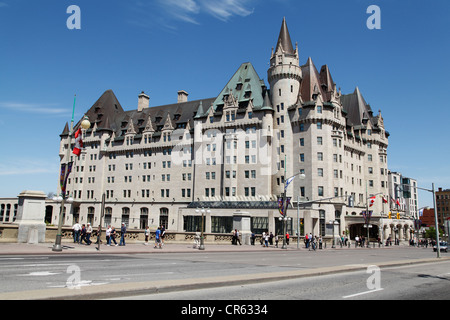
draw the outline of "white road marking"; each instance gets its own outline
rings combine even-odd
[[[344,298],[344,299],[353,297],[366,294],[375,292],[385,290],[382,288],[378,288],[380,289],[375,289],[363,292],[350,295],[345,296],[341,297]]]
[[[16,275],[19,276],[47,276],[61,274],[59,273],[55,273],[47,271],[44,271],[40,272],[31,272],[28,274]]]

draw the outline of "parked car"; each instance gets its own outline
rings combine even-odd
[[[440,251],[448,252],[446,251],[448,250],[447,247],[448,246],[447,242],[442,242],[442,241],[439,243],[440,247]],[[433,247],[433,251],[436,252],[437,250],[437,245],[434,245]]]

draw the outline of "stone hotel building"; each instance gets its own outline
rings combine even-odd
[[[326,65],[317,69],[310,57],[301,66],[298,45],[293,46],[284,18],[277,42],[270,56],[267,83],[263,82],[250,62],[243,63],[216,97],[190,101],[187,92],[179,90],[177,103],[152,107],[150,97],[143,92],[138,97],[137,107],[125,111],[112,90],[105,91],[86,113],[91,123],[91,128],[83,132],[84,148],[79,158],[72,154],[66,159],[69,135],[68,124],[61,135],[60,154],[61,162],[74,161],[73,169],[68,180],[67,192],[75,201],[67,206],[63,224],[69,226],[76,221],[98,225],[100,221],[102,194],[106,200],[102,225],[120,226],[123,221],[132,229],[154,228],[163,224],[169,232],[192,232],[201,226],[202,214],[200,209],[204,209],[204,232],[209,233],[230,233],[245,216],[251,225],[245,227],[257,233],[268,231],[281,234],[277,199],[284,191],[287,178],[297,175],[287,188],[287,196],[292,198],[289,211],[288,232],[293,236],[299,228],[301,235],[311,232],[316,235],[329,236],[347,231],[353,236],[365,232],[362,211],[366,210],[369,196],[377,194],[377,199],[371,207],[373,222],[388,211],[383,206],[380,195],[388,195],[388,175],[387,152],[389,133],[385,130],[380,110],[376,115],[366,102],[358,88],[348,94],[342,94],[331,76],[330,68]],[[51,215],[52,223],[57,224],[59,211],[55,210]],[[377,232],[376,226],[371,232]]]

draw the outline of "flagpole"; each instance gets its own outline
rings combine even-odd
[[[65,192],[61,194],[62,198],[60,212],[59,217],[57,234],[56,236],[55,243],[52,248],[52,252],[53,251],[61,252],[62,250],[61,242],[62,238],[62,229],[64,210],[66,199],[66,192]],[[71,123],[68,138],[68,146],[66,152],[65,164],[68,165],[70,161],[71,141],[73,131],[74,117],[76,99],[76,95],[75,94],[74,101],[72,115]],[[62,185],[61,192],[65,189],[65,187],[64,189]],[[65,173],[65,175],[67,174],[68,175],[70,173]],[[66,178],[64,178],[65,182]]]

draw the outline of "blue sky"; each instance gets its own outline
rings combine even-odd
[[[24,190],[56,191],[59,172],[59,136],[66,122],[70,122],[74,95],[77,95],[75,121],[79,120],[104,91],[112,88],[125,110],[137,108],[137,95],[143,90],[150,95],[150,104],[154,106],[176,102],[178,90],[187,90],[190,100],[215,97],[243,62],[251,62],[261,78],[266,80],[271,48],[275,46],[283,17],[286,18],[292,41],[299,44],[301,65],[311,57],[317,68],[327,64],[337,85],[344,94],[352,93],[357,85],[376,114],[380,108],[390,135],[388,153],[389,169],[418,180],[419,186],[430,189],[433,181],[437,187],[450,188],[450,150],[448,140],[450,109],[448,99],[450,62],[450,2],[446,0],[324,0],[320,1],[280,0],[130,0],[126,1],[110,0],[43,0],[37,1],[15,0],[0,0],[0,131],[2,138],[0,156],[0,197],[14,197]],[[369,30],[365,24],[370,15],[366,11],[371,4],[381,8],[381,30]],[[68,30],[66,22],[71,15],[65,12],[70,5],[77,5],[81,10],[81,30]],[[432,206],[432,198],[429,192],[419,192],[419,206]]]

